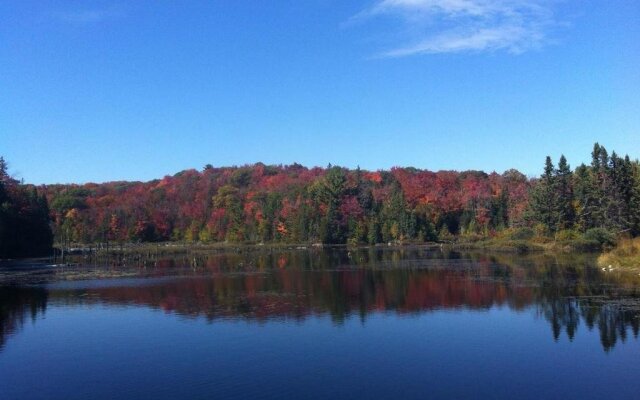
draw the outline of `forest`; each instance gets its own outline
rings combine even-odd
[[[176,241],[181,242],[293,243],[360,244],[419,242],[446,242],[455,240],[500,237],[529,240],[583,239],[590,243],[613,243],[618,235],[637,236],[640,232],[640,167],[638,161],[612,153],[596,143],[593,148],[591,163],[572,169],[563,155],[556,164],[548,156],[541,177],[531,179],[514,169],[501,173],[476,171],[431,171],[412,168],[393,168],[388,171],[368,171],[335,166],[308,168],[301,165],[267,165],[263,164],[218,168],[208,164],[201,170],[187,170],[149,182],[113,182],[98,184],[58,184],[19,190],[23,199],[45,207],[44,194],[50,205],[51,224],[57,243],[136,242]]]
[[[53,238],[50,221],[50,212],[43,188],[38,189],[31,185],[23,185],[8,174],[8,167],[4,158],[0,157],[0,258],[9,258],[46,255],[50,254],[52,248]]]
[[[556,164],[547,156],[542,175],[532,179],[513,169],[500,174],[477,171],[430,171],[413,168],[393,168],[388,171],[368,171],[335,166],[308,168],[298,164],[284,166],[263,164],[218,168],[207,164],[201,171],[187,170],[149,182],[120,182],[76,184],[26,185],[9,176],[5,160],[0,157],[0,258],[48,254],[54,238],[58,244],[114,242],[118,243],[174,241],[179,242],[289,243],[362,244],[470,241],[491,238],[505,238],[517,240],[581,240],[596,247],[613,243],[621,235],[632,237],[640,235],[640,167],[638,161],[620,156],[595,143],[589,165],[582,164],[573,170],[563,155]]]

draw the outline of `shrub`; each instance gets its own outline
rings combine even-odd
[[[561,230],[556,233],[554,238],[558,241],[572,241],[577,239],[581,236],[580,235],[577,231],[569,229],[564,229],[566,230]]]
[[[545,238],[547,237],[549,232],[547,228],[547,227],[542,224],[535,224],[533,228],[535,235],[536,238]]]
[[[529,240],[533,239],[535,235],[535,231],[531,228],[527,227],[522,227],[524,228],[517,228],[512,231],[508,237],[512,240],[518,241],[525,240]]]
[[[578,238],[580,239],[573,240],[571,244],[574,250],[587,252],[600,251],[602,248],[602,244],[595,240],[588,240],[584,238]]]
[[[615,234],[603,228],[591,228],[584,233],[583,238],[588,241],[593,241],[598,242],[602,246],[614,246],[617,242]]]
[[[515,249],[517,253],[521,253],[523,254],[529,252],[531,249],[530,245],[527,242],[523,241],[515,241],[511,244]]]
[[[438,234],[438,242],[453,242],[455,238],[453,234],[450,233],[446,226],[442,226]]]
[[[467,242],[478,242],[486,238],[485,237],[485,236],[475,233],[467,233],[465,234],[460,236],[460,240]]]

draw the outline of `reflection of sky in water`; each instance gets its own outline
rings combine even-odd
[[[355,315],[336,325],[327,315],[309,317],[302,321],[280,320],[255,321],[223,318],[210,322],[202,318],[187,318],[144,307],[101,305],[53,306],[34,324],[28,323],[0,355],[0,389],[8,399],[46,393],[46,398],[131,398],[145,394],[144,398],[274,397],[312,395],[319,398],[336,397],[423,398],[426,392],[433,397],[560,398],[632,398],[637,394],[640,369],[638,340],[633,340],[606,353],[602,351],[598,332],[583,330],[570,343],[567,335],[551,340],[549,325],[528,308],[517,313],[505,306],[478,311],[460,309],[401,315],[391,312],[370,314],[364,323]]]

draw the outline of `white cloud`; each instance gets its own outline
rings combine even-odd
[[[417,54],[493,51],[502,50],[516,54],[540,47],[546,42],[548,29],[555,24],[551,7],[553,0],[380,0],[368,9],[353,17],[352,21],[361,21],[392,16],[400,19],[405,30],[411,33],[408,39],[409,43],[382,53],[382,57],[399,57]]]
[[[373,7],[372,13],[382,13],[397,10],[403,10],[414,12],[438,12],[452,14],[485,15],[492,7],[491,2],[472,0],[382,0]]]

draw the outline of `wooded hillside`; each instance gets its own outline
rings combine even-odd
[[[150,182],[118,182],[78,185],[50,185],[42,188],[50,203],[54,230],[58,241],[89,242],[118,241],[282,242],[365,243],[450,240],[455,235],[473,235],[490,236],[509,229],[529,229],[537,234],[548,235],[583,233],[596,228],[612,233],[627,232],[632,235],[640,234],[640,169],[637,161],[613,153],[609,155],[605,147],[595,144],[590,165],[580,165],[573,172],[563,155],[556,166],[548,157],[541,178],[530,179],[514,169],[501,174],[476,171],[430,171],[411,168],[394,168],[389,171],[351,170],[335,166],[324,168],[307,168],[298,164],[279,166],[259,164],[237,167],[215,168],[208,164],[202,171],[188,170]]]

